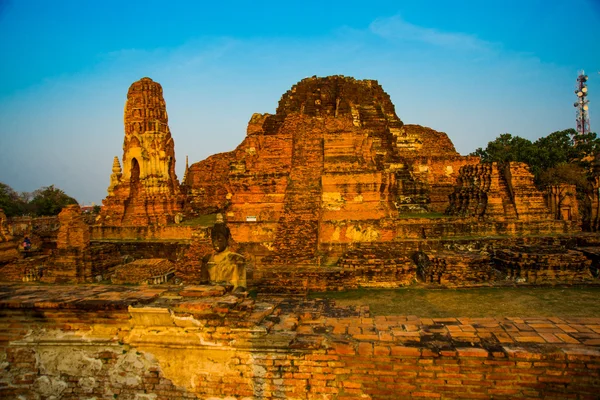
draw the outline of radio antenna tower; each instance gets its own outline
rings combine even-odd
[[[577,110],[576,113],[576,122],[578,134],[582,135],[590,132],[589,109],[589,101],[587,98],[588,92],[587,83],[588,77],[581,69],[577,78],[576,88],[575,93],[578,99],[574,104]]]

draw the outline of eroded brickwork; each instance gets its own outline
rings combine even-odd
[[[354,248],[345,252],[338,262],[337,265],[346,270],[353,271],[356,277],[357,286],[366,287],[395,287],[408,285],[414,283],[416,280],[417,265],[407,256],[405,251],[399,246],[390,246],[383,243],[364,243],[358,245]]]
[[[494,254],[494,262],[497,268],[506,274],[507,278],[521,283],[525,282],[538,284],[558,282],[573,283],[580,283],[592,280],[592,274],[590,270],[592,260],[580,251],[569,250],[558,248],[538,247],[532,248],[526,247],[499,249]]]
[[[579,207],[576,194],[577,194],[576,187],[575,185],[563,184],[558,185],[547,186],[546,193],[547,205],[555,219],[561,219],[567,221],[572,221],[579,222],[580,220]]]
[[[81,210],[80,205],[69,205],[64,207],[58,216],[60,225],[57,238],[57,249],[63,250],[71,248],[81,250],[86,249],[90,244],[90,238],[89,225],[85,223]]]
[[[435,283],[450,286],[466,286],[472,284],[491,283],[500,278],[504,278],[499,274],[495,273],[490,256],[486,254],[482,254],[466,252],[433,251],[426,253],[418,253],[413,257],[417,266],[417,275],[422,282],[429,283]]]
[[[9,233],[7,219],[6,215],[3,210],[4,209],[0,208],[0,241],[6,241],[12,239],[12,235]]]
[[[120,226],[157,224],[164,225],[174,221],[175,215],[181,211],[183,206],[183,199],[175,172],[175,161],[174,144],[169,128],[165,102],[161,85],[148,78],[143,78],[131,85],[128,92],[124,117],[125,131],[123,160],[123,169],[115,156],[113,163],[111,179],[107,197],[103,202],[100,223],[108,225]]]
[[[115,399],[198,399],[211,398],[386,399],[409,398],[467,399],[560,398],[595,399],[600,388],[600,320],[596,318],[421,318],[414,316],[371,316],[367,308],[339,308],[327,301],[264,297],[257,301],[228,295],[219,287],[122,288],[97,285],[84,288],[15,286],[2,288],[3,296],[0,300],[0,397],[32,399],[41,397]]]
[[[112,283],[119,284],[158,284],[165,283],[175,275],[175,267],[173,263],[165,259],[152,258],[150,259],[143,259],[137,260],[118,266],[111,278]]]
[[[553,218],[545,201],[544,194],[535,188],[534,178],[529,169],[528,165],[524,163],[511,162],[504,165],[504,174],[508,182],[508,186],[512,200],[514,204],[518,219],[526,221],[547,220]]]
[[[39,281],[51,283],[64,282],[90,282],[96,279],[102,280],[115,265],[119,264],[121,260],[115,246],[108,244],[90,244],[90,227],[85,220],[78,205],[69,205],[62,210],[58,217],[60,225],[56,241],[56,247],[49,256],[39,256],[16,265],[23,268],[23,278],[15,280],[33,281]]]
[[[273,244],[275,255],[267,261],[279,264],[293,263],[298,264],[317,264],[318,234],[321,204],[321,177],[323,169],[323,145],[322,128],[319,123],[312,123],[313,121],[302,116],[287,117],[280,130],[289,131],[292,137],[292,164],[284,199],[284,212],[279,221],[277,236]]]
[[[462,166],[480,163],[479,157],[459,155],[449,137],[443,132],[439,132],[432,129],[418,125],[405,125],[396,140],[396,145],[399,155],[403,158],[405,167],[403,170],[405,186],[411,181],[420,183],[421,190],[425,191],[427,211],[444,212],[448,205],[448,197],[454,190],[459,171]]]
[[[523,163],[510,162],[505,164],[494,163],[490,163],[474,165],[468,165],[461,168],[455,192],[450,196],[450,205],[446,212],[451,215],[474,217],[499,221],[519,220],[524,221],[544,221],[553,219],[545,201],[543,193],[537,190],[533,182],[533,177],[527,165]]]

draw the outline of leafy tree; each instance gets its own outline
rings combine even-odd
[[[511,161],[522,162],[526,162],[532,150],[532,142],[518,136],[512,136],[509,132],[501,135],[496,139],[488,143],[487,147],[485,149],[479,148],[473,153],[471,155],[479,156],[483,162],[506,162]]]
[[[546,186],[549,182],[562,183],[570,183],[577,184],[582,190],[581,179],[576,179],[575,171],[581,172],[581,176],[585,181],[585,176],[591,165],[591,156],[600,152],[600,142],[595,133],[580,135],[573,129],[554,132],[533,142],[507,133],[501,135],[493,141],[489,142],[485,149],[479,148],[472,154],[480,157],[485,162],[503,162],[512,161],[523,162],[528,164],[535,178],[536,183],[540,186]],[[564,164],[573,164],[582,168],[580,169],[564,166]]]
[[[532,143],[527,140],[507,134],[501,135],[493,141],[484,149],[479,148],[472,155],[480,156],[483,162],[495,162],[515,161],[524,162],[528,164],[534,176],[537,186],[542,189],[550,185],[557,185],[563,183],[576,185],[577,191],[577,197],[580,207],[580,215],[582,216],[584,229],[590,229],[590,203],[592,187],[589,180],[598,172],[598,166],[591,165],[595,156],[600,155],[600,140],[595,133],[578,134],[573,128],[561,131],[557,131],[539,139]],[[591,168],[596,167],[596,172]]]
[[[538,139],[534,144],[537,149],[536,157],[529,161],[538,184],[550,184],[550,180],[555,183],[567,183],[576,184],[580,190],[587,186],[586,178],[590,175],[591,162],[594,154],[598,154],[600,150],[600,142],[595,133],[580,135],[573,129],[554,132],[545,137]]]
[[[0,208],[2,208],[7,217],[11,217],[23,214],[25,212],[26,204],[27,202],[22,199],[19,194],[15,191],[9,186],[5,184],[0,182]]]
[[[545,171],[561,164],[567,163],[577,158],[573,140],[570,130],[554,132],[545,137],[540,138],[532,144],[532,150],[529,155],[529,157],[526,161],[529,165],[538,183],[540,175]]]
[[[63,191],[57,188],[53,185],[46,187],[44,187],[33,192],[33,198],[29,203],[31,211],[38,216],[43,216],[58,215],[64,207],[70,204],[78,204],[78,202],[73,198],[69,196]]]
[[[586,190],[588,186],[589,182],[587,178],[587,172],[585,168],[575,163],[564,163],[551,168],[549,168],[541,172],[539,178],[539,182],[540,186],[557,185],[563,183],[576,185],[578,190]]]
[[[24,204],[25,204],[29,203],[32,199],[33,197],[33,193],[31,192],[21,192],[20,194],[19,192],[19,197]]]
[[[575,156],[573,158],[579,160],[579,164],[589,169],[592,165],[593,157],[600,155],[600,138],[598,138],[596,133],[590,132],[583,135],[579,134],[575,137],[574,147],[576,152]]]

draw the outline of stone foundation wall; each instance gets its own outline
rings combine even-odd
[[[224,303],[226,296],[211,298],[187,298],[186,314],[163,306],[129,307],[109,299],[83,301],[75,309],[66,297],[67,308],[58,309],[49,302],[39,305],[3,300],[0,310],[0,398],[125,399],[269,399],[286,398],[309,399],[388,399],[411,398],[466,399],[558,398],[595,399],[600,388],[599,319],[539,319],[449,318],[431,319],[406,316],[370,317],[367,310],[337,309],[320,302],[264,299],[260,302],[245,300]],[[138,300],[145,303],[153,296],[147,288]],[[235,310],[246,312],[229,319],[222,316]],[[131,301],[137,295],[126,289],[122,297]],[[161,296],[161,290],[154,290],[154,296]],[[198,307],[200,299],[208,306]]]
[[[230,229],[232,237],[237,243],[273,243],[276,237],[278,226],[277,222],[229,222],[228,220],[227,224]]]
[[[492,261],[489,255],[465,252],[460,252],[436,251],[427,256],[425,260],[416,260],[418,265],[417,274],[422,282],[431,283],[438,283],[447,286],[468,286],[474,284],[493,283],[497,278],[494,270],[492,266]]]
[[[385,242],[413,239],[434,239],[455,238],[475,236],[524,235],[558,233],[566,233],[578,229],[569,221],[561,221],[553,220],[522,222],[517,221],[507,222],[490,222],[478,221],[468,218],[436,218],[432,219],[424,218],[412,218],[408,219],[390,219],[355,221],[321,221],[319,229],[319,240],[322,245],[326,245],[338,243]]]
[[[23,236],[29,234],[33,231],[40,232],[54,232],[58,230],[60,224],[57,216],[50,217],[14,217],[8,220],[8,224],[9,232],[14,236]]]
[[[170,225],[168,226],[129,226],[123,227],[95,225],[90,228],[90,241],[117,240],[142,240],[146,241],[159,240],[191,240],[193,231],[199,228],[187,226]]]
[[[12,367],[9,374],[2,379],[6,385],[0,388],[0,394],[5,398],[30,398],[55,396],[65,399],[166,399],[173,400],[214,398],[219,399],[271,399],[286,398],[309,399],[387,399],[410,398],[469,399],[557,398],[595,399],[600,385],[597,372],[600,365],[597,352],[558,352],[547,355],[516,348],[491,353],[485,350],[465,348],[435,353],[425,349],[367,343],[356,345],[340,342],[333,344],[332,350],[312,353],[300,352],[254,352],[203,348],[172,351],[170,360],[165,347],[146,348],[141,351],[126,345],[96,343],[79,348],[57,345],[13,346],[6,350],[4,363]],[[187,369],[181,369],[178,379],[173,374],[172,368],[163,369],[168,360],[181,367],[185,361]]]
[[[564,249],[559,250],[554,248],[533,248],[523,248],[500,249],[495,252],[493,257],[496,267],[506,275],[508,279],[513,280],[518,283],[524,282],[538,284],[559,282],[572,283],[583,283],[591,281],[593,277],[590,269],[593,257],[582,252]]]
[[[48,263],[50,256],[43,255],[39,256],[35,256],[22,259],[17,259],[0,267],[0,273],[4,282],[28,282],[39,281],[43,274],[45,268]]]
[[[249,279],[249,286],[253,289],[259,291],[267,291],[271,293],[301,294],[305,295],[309,292],[337,291],[341,290],[354,289],[358,287],[357,275],[356,271],[337,267],[320,267],[301,265],[274,266],[267,266],[257,267],[252,274],[252,279]]]
[[[232,242],[235,251],[246,256],[249,286],[279,292],[304,293],[308,291],[339,290],[357,287],[396,287],[408,285],[417,280],[447,286],[466,286],[492,283],[500,278],[489,267],[489,254],[498,249],[507,249],[519,246],[531,247],[548,246],[558,249],[573,249],[584,252],[592,261],[578,267],[568,265],[558,273],[547,275],[547,279],[529,283],[574,283],[572,277],[578,274],[586,277],[575,281],[586,282],[597,277],[598,263],[594,255],[600,241],[589,235],[511,237],[457,238],[439,238],[443,225],[405,224],[404,229],[413,229],[411,238],[398,238],[384,242],[354,241],[349,239],[367,239],[375,233],[387,238],[393,235],[392,227],[385,226],[385,221],[378,221],[378,232],[366,224],[349,227],[341,226],[347,231],[340,231],[340,237],[353,228],[353,235],[337,242],[320,243],[315,264],[309,265],[267,263],[262,260],[273,251],[270,242]],[[26,262],[12,262],[0,267],[3,280],[21,282],[27,276],[31,275],[26,281],[39,280],[28,272],[42,271],[43,282],[73,280],[81,275],[81,282],[94,280],[100,275],[106,280],[115,266],[135,260],[158,258],[167,259],[175,264],[176,278],[191,284],[200,282],[201,259],[213,249],[204,229],[192,230],[193,240],[154,241],[122,240],[93,241],[90,249],[78,255],[65,249],[55,251],[53,260],[33,258]],[[415,264],[411,258],[416,252],[424,252],[430,257],[439,258],[443,271],[436,274],[435,278],[418,279]],[[555,257],[547,257],[538,263],[538,269],[552,269]],[[232,224],[232,231],[239,233],[247,224]],[[265,229],[269,224],[256,222],[256,229]],[[416,237],[425,232],[426,239]],[[499,268],[508,275],[507,269]],[[563,224],[568,222],[554,221]]]
[[[346,252],[339,260],[337,265],[342,268],[353,272],[355,276],[356,284],[362,287],[395,287],[408,285],[416,281],[416,264],[403,252],[401,247],[393,247],[388,245],[377,243],[362,245]]]
[[[135,243],[137,242],[122,242],[118,243],[112,243],[116,248],[121,257],[127,257],[129,261],[140,259],[161,258],[167,259],[173,262],[179,261],[183,258],[185,253],[190,246],[188,243],[168,242],[157,243],[149,242]]]

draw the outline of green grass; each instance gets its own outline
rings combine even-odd
[[[185,219],[181,222],[180,226],[213,226],[216,220],[216,218],[217,214],[207,214],[209,215],[204,215],[191,219]]]
[[[445,218],[451,218],[453,217],[440,212],[430,212],[428,213],[400,213],[397,218],[406,218],[404,219],[413,218],[436,219]]]
[[[461,317],[600,317],[600,287],[524,287],[522,288],[498,288],[452,289],[437,290],[433,289],[361,289],[343,292],[312,293],[309,297],[334,299],[339,306],[350,306],[369,305],[372,315],[415,315],[422,318]]]

